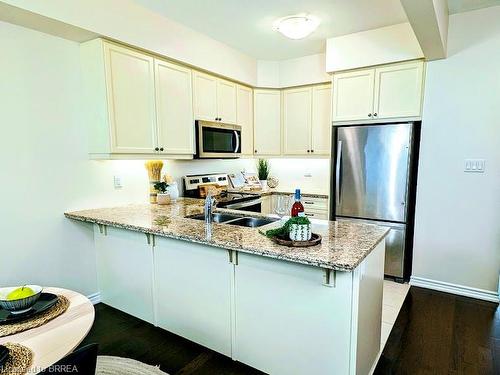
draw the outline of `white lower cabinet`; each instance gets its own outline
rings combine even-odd
[[[349,361],[350,351],[349,338],[351,334],[351,305],[352,273],[344,272],[336,272],[335,288],[324,285],[324,271],[320,268],[297,264],[240,253],[235,275],[235,313],[236,317],[234,359],[271,374],[349,374]]]
[[[155,300],[158,326],[226,355],[231,357],[231,288],[235,266],[229,261],[229,254],[227,250],[207,246],[178,240],[159,237],[155,237],[154,257],[155,271]]]
[[[148,244],[146,234],[128,230],[94,225],[94,235],[97,258],[98,279],[101,298],[101,302],[151,323],[154,323],[153,300],[153,258],[152,247]]]
[[[352,272],[333,271],[311,266],[157,236],[147,236],[139,232],[95,225],[95,241],[97,254],[99,283],[102,302],[270,374],[314,374],[365,375],[372,371],[379,353],[380,345],[385,241],[380,242],[372,253]]]

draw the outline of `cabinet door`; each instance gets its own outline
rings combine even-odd
[[[224,123],[235,124],[237,123],[237,95],[236,84],[225,80],[217,79],[217,113],[220,121]]]
[[[421,116],[423,73],[424,64],[423,61],[419,61],[378,68],[375,71],[375,105],[374,114],[378,118],[393,118]]]
[[[231,284],[234,273],[234,266],[229,261],[228,251],[199,244],[171,239],[157,237],[154,252],[157,323],[160,327],[226,355],[231,356]]]
[[[110,227],[106,227],[101,234],[98,225],[94,225],[94,235],[97,259],[98,281],[102,302],[113,307],[151,323],[154,323],[152,274],[153,270],[153,259],[152,246],[147,244],[147,239],[144,233]]]
[[[214,121],[217,117],[217,78],[200,72],[193,72],[194,86],[194,110],[196,119]]]
[[[242,126],[242,145],[241,150],[243,155],[253,155],[253,93],[252,89],[247,87],[238,85],[237,90],[237,124]]]
[[[157,143],[154,83],[154,62],[152,57],[126,48],[107,43],[105,43],[105,58],[106,80],[111,134],[112,152],[119,153],[153,153]]]
[[[326,85],[314,86],[312,90],[312,115],[311,138],[311,152],[315,155],[330,155],[331,139],[331,84]]]
[[[305,88],[283,90],[283,122],[284,144],[283,153],[287,155],[305,155],[310,154],[310,141],[312,114],[312,90],[309,86]]]
[[[193,141],[194,125],[192,101],[191,70],[171,63],[160,60],[155,60],[155,76],[156,102],[158,133],[158,147],[165,149],[162,153],[181,154],[193,154],[194,140]]]
[[[281,94],[279,90],[254,90],[254,155],[281,155]]]
[[[373,111],[374,79],[374,69],[368,69],[344,73],[334,74],[333,83],[333,121],[344,121],[357,120],[372,119]]]
[[[324,286],[324,271],[319,268],[247,254],[239,252],[238,257],[238,264],[235,268],[235,341],[232,358],[270,374],[349,374],[355,372],[349,372],[351,327],[352,272],[336,272],[335,287]]]

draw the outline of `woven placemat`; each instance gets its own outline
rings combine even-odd
[[[34,354],[30,349],[24,346],[17,344],[7,343],[3,345],[8,348],[10,356],[6,363],[0,367],[0,375],[21,375],[26,374],[32,363]]]
[[[70,304],[68,299],[64,296],[58,294],[58,300],[55,305],[50,308],[46,311],[42,313],[33,316],[33,317],[23,321],[16,322],[4,324],[0,325],[0,337],[3,337],[11,335],[41,326],[64,313],[68,308]]]

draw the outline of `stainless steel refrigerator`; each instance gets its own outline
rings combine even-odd
[[[388,226],[391,230],[386,240],[385,274],[403,280],[407,253],[406,244],[408,233],[408,225],[413,222],[409,218],[410,194],[410,178],[413,160],[414,123],[398,123],[396,124],[385,124],[336,127],[332,155],[333,174],[331,191],[332,205],[336,220],[358,220]]]

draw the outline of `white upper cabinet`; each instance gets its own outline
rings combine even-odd
[[[334,74],[333,81],[333,121],[346,121],[364,119],[371,119],[373,111],[374,79],[375,73],[373,69],[367,69],[344,73]]]
[[[237,120],[237,92],[235,83],[225,80],[200,72],[194,72],[194,103],[195,117],[200,120],[217,121],[225,123],[236,124]]]
[[[315,155],[329,155],[331,146],[331,96],[332,87],[331,84],[326,84],[312,87],[312,114],[311,137],[311,153]]]
[[[412,62],[388,66],[375,69],[375,94],[374,115],[379,118],[394,118],[420,116],[421,114],[423,75],[424,64],[423,61]]]
[[[191,69],[171,63],[100,38],[81,44],[81,52],[85,124],[89,130],[89,151],[92,158],[127,158],[136,154],[191,159],[194,152],[194,125],[192,96]]]
[[[258,156],[275,156],[281,154],[281,94],[280,90],[272,90],[260,89],[254,91],[254,154]]]
[[[226,123],[237,124],[237,95],[236,84],[232,82],[224,80],[219,79],[217,82],[217,110],[220,123],[221,122]]]
[[[287,89],[283,91],[283,134],[284,132],[283,151],[284,155],[330,155],[331,99],[331,84],[323,84],[310,87],[305,87],[293,89]]]
[[[155,59],[155,73],[156,103],[158,134],[158,144],[160,148],[160,153],[185,154],[194,154],[194,124],[192,98],[191,70],[187,68],[161,60]]]
[[[288,89],[283,91],[283,112],[284,154],[295,155],[305,155],[310,153],[310,138],[312,115],[312,87],[304,87],[306,88]]]
[[[217,113],[217,78],[206,74],[194,71],[193,73],[194,85],[194,97],[195,117],[200,120],[215,121],[218,116]]]
[[[333,81],[333,110],[332,118],[334,122],[355,121],[376,121],[381,119],[412,118],[419,118],[421,114],[424,68],[424,62],[419,60],[366,69],[334,74]]]
[[[117,45],[106,43],[104,45],[107,93],[109,116],[111,131],[111,151],[117,153],[153,153],[156,146],[156,128],[154,78],[154,61],[151,57]]]
[[[237,124],[242,126],[242,140],[241,151],[243,155],[252,155],[253,153],[253,89],[243,86],[239,85],[237,87]]]

